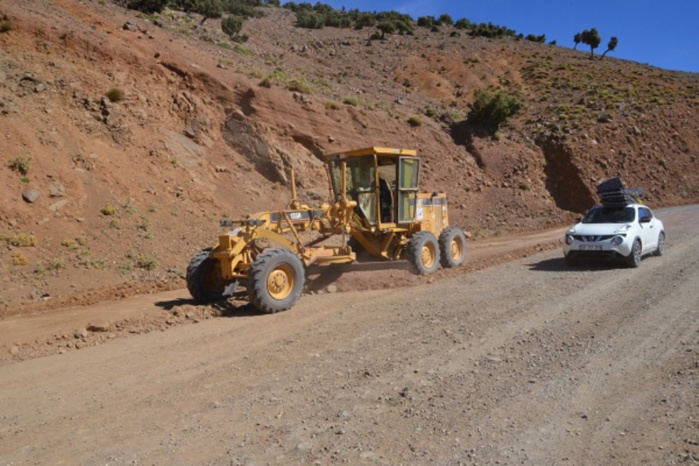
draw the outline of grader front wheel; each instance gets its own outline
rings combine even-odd
[[[302,291],[305,279],[303,264],[296,254],[285,248],[272,248],[264,251],[257,256],[249,270],[247,287],[251,303],[261,311],[267,313],[274,313],[288,309],[293,306],[300,296]]]
[[[191,295],[197,303],[204,304],[212,303],[222,299],[224,296],[226,284],[222,277],[220,265],[219,261],[208,256],[212,248],[207,248],[202,250],[193,257],[187,269],[186,278],[187,287]]]
[[[438,269],[440,261],[440,254],[438,241],[434,235],[427,231],[420,231],[413,236],[410,240],[407,247],[408,260],[410,264],[412,272],[420,275],[424,275],[434,273]]]

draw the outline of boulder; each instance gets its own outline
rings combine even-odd
[[[39,191],[35,189],[28,189],[24,191],[23,190],[22,196],[25,201],[29,203],[34,203],[40,196],[41,195]]]

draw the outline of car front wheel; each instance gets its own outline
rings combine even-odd
[[[657,244],[657,248],[654,253],[654,255],[659,256],[660,256],[664,255],[666,247],[665,239],[665,235],[662,231],[659,235]]]
[[[639,266],[641,262],[642,258],[642,246],[640,240],[636,239],[633,244],[631,251],[626,260],[628,266],[634,268]]]

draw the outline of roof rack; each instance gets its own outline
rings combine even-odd
[[[641,198],[644,193],[643,188],[626,188],[621,178],[617,176],[601,183],[597,187],[597,193],[600,198],[603,205],[610,207],[623,207],[629,204],[637,203],[642,204]]]

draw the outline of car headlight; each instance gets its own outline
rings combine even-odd
[[[620,245],[624,241],[624,237],[620,236],[615,236],[611,241],[612,245],[616,246]]]
[[[625,225],[616,230],[615,233],[619,234],[620,233],[625,233],[629,231],[632,227],[632,226],[628,224],[626,225]]]
[[[573,239],[572,235],[570,234],[566,234],[565,238],[565,242],[568,246],[569,245],[572,243]]]

